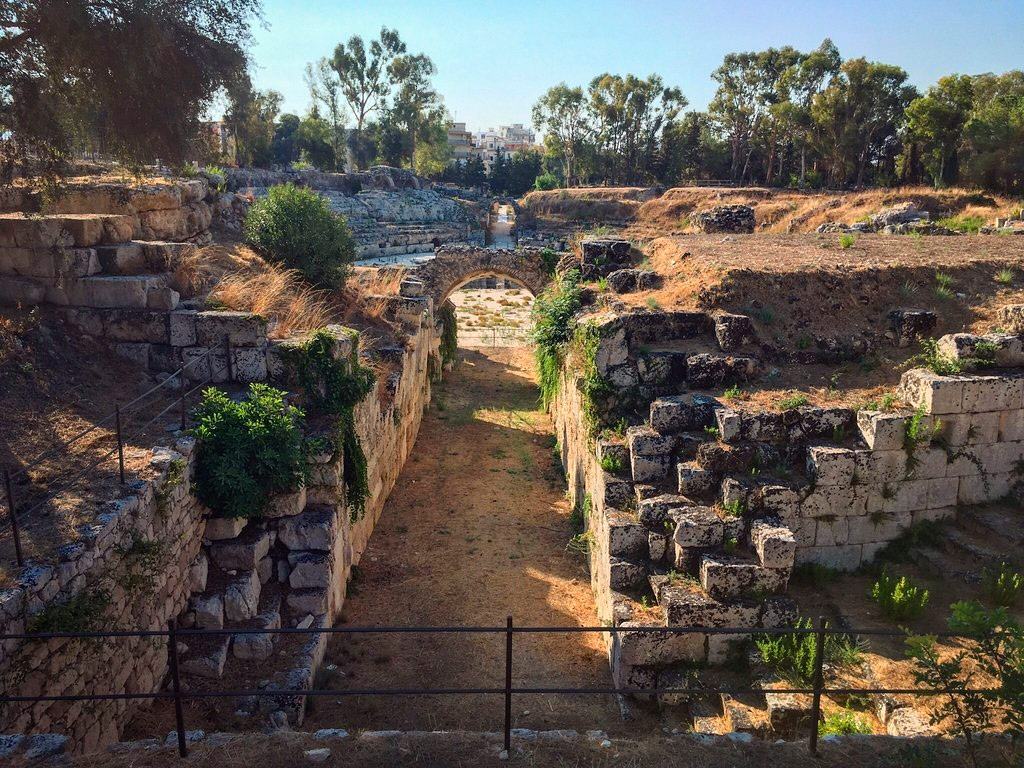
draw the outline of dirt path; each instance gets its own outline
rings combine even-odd
[[[414,450],[389,500],[360,565],[357,582],[346,602],[342,621],[354,625],[503,625],[508,614],[520,625],[545,626],[596,625],[588,576],[580,559],[565,552],[569,509],[554,458],[549,417],[536,409],[537,393],[529,350],[521,348],[460,350],[464,361],[437,387]],[[426,634],[336,636],[329,647],[321,686],[344,688],[399,687],[501,687],[504,683],[504,635]],[[306,727],[500,730],[504,706],[501,696],[323,697],[316,701]],[[513,677],[517,685],[608,687],[610,680],[605,653],[596,635],[516,635]],[[623,728],[614,697],[523,696],[513,700],[514,727],[532,728]]]

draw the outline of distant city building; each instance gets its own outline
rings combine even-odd
[[[467,130],[466,123],[452,123],[448,130],[448,142],[453,150],[453,160],[463,162],[472,156],[479,156],[482,160],[486,170],[490,171],[499,152],[509,155],[519,151],[528,151],[541,149],[535,144],[536,135],[534,131],[520,123],[473,133]]]

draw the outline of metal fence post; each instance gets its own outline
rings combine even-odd
[[[24,565],[20,539],[20,533],[16,516],[13,489],[10,472],[6,467],[4,473],[5,484],[9,515],[12,531],[12,535],[15,547],[16,561],[19,567]]]
[[[511,712],[512,690],[512,660],[513,638],[513,617],[508,615],[506,629],[505,687],[505,707],[504,730],[504,748],[508,753],[511,748]]]
[[[229,383],[234,379],[233,366],[231,355],[232,351],[230,341],[230,336],[226,333],[224,339],[226,355],[226,360],[227,382]],[[212,360],[211,362],[211,371],[212,369]]]
[[[120,408],[118,403],[115,408],[117,445],[119,465],[120,483],[125,485],[125,476],[123,446],[122,431]]]
[[[816,755],[819,731],[821,695],[823,686],[823,669],[826,622],[823,617],[819,617],[817,621],[815,663],[813,682],[813,694],[811,714],[812,723],[809,739],[809,750],[812,755]]]
[[[179,372],[179,386],[180,408],[180,428],[184,431],[186,427],[186,405],[185,401],[186,397],[185,376],[186,367],[184,365]]]
[[[187,757],[187,747],[181,696],[175,621],[171,618],[168,623],[169,662],[174,700],[178,746],[180,757]]]

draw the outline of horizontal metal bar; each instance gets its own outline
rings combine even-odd
[[[504,634],[509,631],[506,627],[478,626],[354,626],[338,625],[329,627],[186,629],[176,629],[176,636],[274,635],[367,634]],[[598,633],[617,634],[636,632],[644,633],[730,635],[738,634],[755,635],[801,635],[814,634],[816,630],[803,628],[777,628],[674,626],[554,627],[514,627],[511,632],[522,634]],[[0,634],[0,641],[6,640],[88,639],[139,637],[168,637],[168,630],[121,630],[109,631],[28,633]],[[829,636],[887,636],[906,637],[908,633],[896,630],[850,629],[824,630]],[[970,635],[948,633],[928,633],[948,638],[977,639]]]
[[[454,695],[497,695],[506,693],[505,687],[481,688],[409,688],[314,690],[290,689],[270,689],[219,691],[182,691],[182,699],[200,699],[296,696],[324,697],[329,696],[415,696]],[[683,695],[744,695],[774,693],[811,695],[814,691],[810,688],[790,688],[768,689],[749,687],[719,688],[629,688],[601,687],[579,688],[549,687],[513,687],[511,693],[533,695],[648,695],[668,694]],[[4,696],[3,702],[27,703],[44,701],[57,702],[157,699],[172,699],[174,695],[170,690],[150,693],[92,694],[42,696]],[[996,692],[988,689],[953,689],[823,688],[821,693],[843,695],[892,694],[928,696],[943,695],[963,695]]]

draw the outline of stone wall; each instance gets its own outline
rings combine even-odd
[[[793,566],[811,561],[842,569],[855,569],[915,524],[955,516],[957,507],[1024,495],[1024,337],[1007,334],[947,336],[938,343],[944,354],[975,370],[951,377],[915,369],[904,374],[898,390],[910,407],[890,412],[803,406],[780,412],[729,404],[706,392],[755,378],[764,365],[753,351],[750,318],[692,312],[661,312],[586,317],[600,336],[594,364],[612,391],[598,403],[584,403],[577,372],[565,367],[552,412],[574,503],[589,511],[591,574],[601,620],[642,625],[772,627],[792,621],[797,608],[785,594]],[[735,638],[696,631],[672,636],[630,634],[612,642],[609,650],[616,684],[646,687],[678,679],[679,665],[724,662]],[[585,414],[596,406],[610,425],[621,414],[647,413],[642,422],[617,433],[590,434]],[[1013,307],[1004,309],[1005,326],[1015,328]]]
[[[195,460],[191,438],[179,438],[174,447],[153,450],[151,477],[128,488],[125,496],[107,503],[48,564],[33,564],[20,571],[15,588],[0,590],[0,633],[22,633],[62,605],[106,616],[97,629],[163,629],[172,617],[184,628],[330,627],[343,604],[351,567],[358,562],[386,500],[413,445],[430,395],[430,371],[439,370],[437,333],[429,300],[403,299],[396,316],[408,325],[408,343],[401,348],[379,350],[388,362],[386,380],[355,408],[355,429],[366,454],[369,494],[362,516],[349,508],[343,476],[343,457],[336,448],[310,458],[309,482],[297,492],[274,498],[267,514],[251,520],[213,518],[189,491]],[[166,643],[152,640],[57,641],[7,641],[0,651],[0,686],[21,695],[62,695],[92,693],[150,693],[162,687],[167,667]],[[327,638],[313,636],[288,658],[284,669],[264,668],[278,641],[277,636],[225,635],[217,637],[183,637],[181,667],[185,678],[220,678],[229,655],[243,664],[253,664],[277,688],[300,689],[310,687]],[[138,701],[10,704],[0,711],[0,732],[67,734],[75,751],[87,752],[117,740],[134,711],[149,700]],[[304,698],[268,696],[254,704],[253,716],[279,710],[294,723],[302,722]],[[263,349],[267,377],[274,381],[289,379],[278,344]],[[335,359],[349,360],[357,337],[340,328],[335,334]],[[95,596],[109,593],[109,601],[94,602]]]

